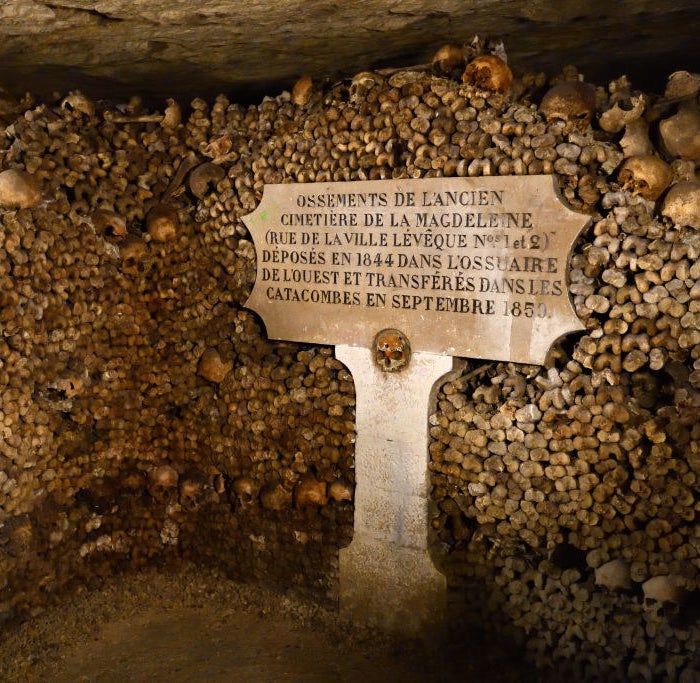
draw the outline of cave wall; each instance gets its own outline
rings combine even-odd
[[[21,200],[3,198],[0,276],[2,455],[0,573],[3,618],[27,617],[78,581],[97,582],[116,571],[188,559],[221,567],[233,577],[291,588],[323,601],[335,599],[338,550],[351,539],[354,419],[353,379],[328,348],[268,341],[258,319],[242,307],[255,277],[255,251],[240,217],[256,209],[265,183],[454,176],[554,174],[565,201],[593,218],[571,255],[569,292],[587,331],[557,343],[543,367],[471,362],[461,377],[442,386],[432,424],[430,451],[439,559],[453,589],[453,619],[477,619],[524,635],[539,665],[569,666],[580,677],[669,677],[693,668],[700,632],[692,614],[698,575],[696,512],[698,493],[699,239],[698,230],[661,213],[667,187],[652,199],[619,178],[625,129],[601,124],[603,113],[638,96],[624,80],[598,85],[592,115],[569,120],[548,114],[542,96],[556,82],[581,83],[576,68],[548,75],[526,72],[506,95],[461,82],[460,73],[407,70],[265,97],[257,106],[232,103],[224,96],[194,100],[181,123],[174,104],[167,115],[78,96],[42,103],[6,100],[3,105],[2,167],[30,173]],[[680,159],[658,146],[649,150],[668,161],[668,184],[694,177],[696,159]],[[655,142],[660,122],[676,114],[678,102],[648,99],[645,114]],[[644,585],[657,576],[674,586],[667,604],[645,600]],[[615,560],[622,579],[605,585],[600,569]]]

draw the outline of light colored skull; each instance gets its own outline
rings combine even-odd
[[[685,585],[685,579],[679,575],[662,575],[650,578],[642,584],[642,589],[644,597],[644,605],[645,609],[652,609],[665,603],[673,603],[680,604],[684,602],[688,594]]]
[[[210,141],[201,143],[200,148],[203,154],[213,159],[219,159],[226,156],[231,150],[233,142],[230,132],[224,130],[224,132],[211,139]]]
[[[11,168],[0,172],[0,207],[5,208],[31,208],[39,204],[42,199],[39,183],[33,175],[19,169]]]
[[[80,113],[89,116],[93,116],[95,113],[95,105],[89,98],[79,91],[70,91],[68,95],[61,101],[61,108],[66,111]]]
[[[172,467],[168,465],[162,465],[152,468],[148,473],[148,490],[150,494],[158,503],[166,505],[177,498],[179,476],[176,470]]]
[[[165,243],[174,240],[177,235],[179,224],[179,219],[177,211],[174,206],[166,202],[162,202],[155,205],[149,212],[146,217],[146,225],[147,231],[153,241],[160,243]]]
[[[678,112],[674,115],[661,121],[659,125],[659,132],[664,147],[671,156],[693,161],[700,164],[700,110],[695,104],[687,103],[679,108]]]
[[[628,122],[625,127],[625,132],[619,143],[625,158],[643,155],[650,155],[653,151],[653,146],[649,137],[648,124],[644,119],[640,118]]]
[[[612,591],[632,589],[632,582],[630,574],[630,565],[625,561],[618,558],[605,563],[595,569],[595,583],[605,587]]]
[[[406,366],[410,359],[410,345],[408,340],[404,334],[398,330],[394,329],[385,329],[378,333],[374,341],[374,359],[379,369],[385,372],[394,372],[399,370]]]
[[[693,97],[700,92],[700,74],[691,73],[687,71],[677,71],[670,74],[664,94],[664,98],[669,100],[676,101]]]
[[[68,398],[72,399],[82,394],[88,382],[89,373],[85,368],[82,373],[75,371],[68,371],[47,386],[61,392]]]
[[[687,226],[700,231],[700,181],[690,180],[677,183],[671,187],[664,200],[661,214],[671,220],[675,226]]]
[[[618,180],[624,189],[635,195],[639,195],[645,199],[655,202],[670,184],[673,176],[670,166],[660,158],[652,155],[631,156],[624,161],[618,172]]]

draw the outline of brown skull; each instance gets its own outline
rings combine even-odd
[[[548,121],[559,119],[574,124],[578,128],[587,128],[596,109],[596,98],[595,87],[590,84],[577,81],[567,81],[553,86],[544,96],[540,105],[540,110]]]
[[[410,345],[405,335],[396,329],[387,329],[378,333],[374,341],[374,346],[375,362],[382,371],[389,372],[394,372],[399,370],[406,366],[410,359]]]
[[[121,268],[122,272],[131,275],[140,275],[144,274],[148,267],[148,258],[149,252],[147,244],[139,238],[128,234],[124,239],[120,246],[120,255],[122,259],[122,263]]]
[[[179,503],[182,509],[186,512],[196,512],[205,501],[209,500],[210,495],[215,495],[209,484],[207,476],[200,472],[190,472],[183,477],[179,485]]]
[[[263,507],[268,510],[280,511],[291,507],[292,501],[292,492],[285,487],[278,479],[267,484],[260,490],[260,500]]]
[[[624,189],[635,195],[639,195],[645,199],[655,201],[666,189],[672,181],[672,172],[670,166],[660,158],[652,155],[631,156],[624,161],[618,172],[618,180]]]
[[[353,485],[343,478],[340,478],[335,480],[328,485],[328,496],[336,502],[351,502],[353,499]]]
[[[328,501],[327,494],[327,485],[325,481],[321,481],[309,473],[301,477],[294,490],[294,504],[297,509],[303,509],[308,507],[321,506],[325,505]]]
[[[513,81],[513,76],[511,71],[505,62],[495,55],[481,55],[472,60],[467,66],[462,78],[463,82],[485,90],[504,93],[509,89]]]
[[[179,220],[177,211],[174,206],[167,203],[158,203],[149,212],[146,218],[146,225],[147,231],[154,242],[163,243],[171,241],[176,238],[179,226]]]
[[[172,467],[168,465],[163,465],[152,468],[148,473],[148,490],[151,496],[160,504],[167,504],[173,501],[177,498],[179,476],[176,470]]]
[[[110,210],[104,209],[98,209],[93,212],[92,217],[93,225],[97,234],[107,239],[120,240],[127,235],[127,230],[126,221],[124,217]]]
[[[250,477],[243,476],[238,478],[233,481],[231,486],[232,500],[240,510],[245,510],[255,504],[259,493],[259,485]]]

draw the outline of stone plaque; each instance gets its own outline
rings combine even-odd
[[[572,307],[567,290],[567,266],[572,244],[590,217],[570,210],[560,200],[553,175],[513,177],[443,178],[267,185],[259,207],[243,219],[253,238],[257,254],[257,274],[254,288],[246,304],[263,318],[269,338],[333,345],[368,346],[378,331],[393,327],[407,336],[413,350],[446,355],[541,364],[551,344],[561,335],[583,328]]]

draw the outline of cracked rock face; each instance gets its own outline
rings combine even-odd
[[[359,64],[376,67],[425,62],[441,43],[466,41],[475,34],[506,38],[510,59],[522,69],[552,71],[566,63],[576,63],[589,80],[603,79],[618,71],[628,73],[641,86],[650,87],[649,79],[658,73],[660,79],[683,64],[697,63],[698,51],[693,19],[697,6],[694,0],[622,3],[543,2],[539,0],[502,1],[448,0],[426,3],[419,0],[371,0],[361,3],[339,3],[328,0],[239,2],[232,0],[205,0],[196,3],[149,0],[18,0],[0,5],[0,80],[8,89],[50,92],[78,87],[98,97],[125,98],[137,92],[159,100],[166,96],[213,95],[223,90],[236,91],[238,99],[258,97],[288,86],[302,73],[333,79],[355,72]]]

